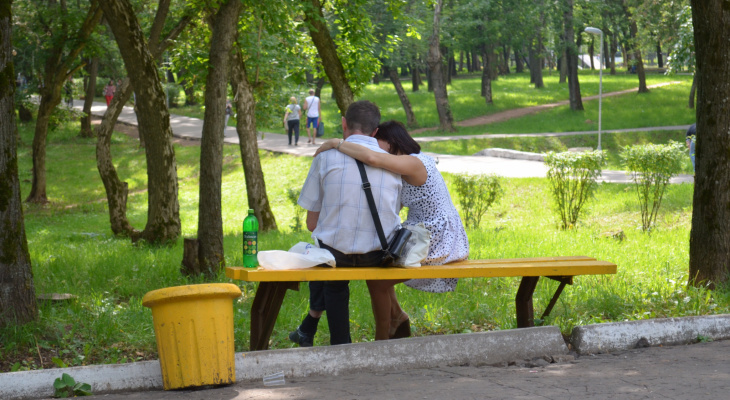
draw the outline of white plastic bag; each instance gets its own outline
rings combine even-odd
[[[420,267],[423,260],[427,257],[430,245],[431,237],[430,233],[423,223],[419,223],[415,225],[403,225],[403,228],[409,230],[413,233],[405,246],[403,256],[396,261],[395,265],[405,267]]]
[[[263,269],[275,270],[302,269],[310,268],[321,264],[325,264],[335,268],[335,260],[333,255],[327,250],[319,248],[311,244],[303,242],[299,242],[288,251],[279,250],[261,251],[258,254],[258,262]]]

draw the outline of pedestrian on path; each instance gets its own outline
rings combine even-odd
[[[67,81],[64,86],[65,98],[66,105],[69,109],[73,107],[73,79],[70,75]]]
[[[686,133],[686,143],[689,150],[689,154],[693,168],[693,173],[695,170],[695,153],[696,131],[696,123],[693,123],[688,129]]]
[[[305,100],[304,109],[307,113],[307,120],[306,127],[308,138],[308,143],[315,144],[316,135],[321,119],[321,102],[320,98],[314,95],[315,91],[312,89],[309,90],[309,96]],[[313,126],[314,130],[310,135],[310,126]]]
[[[300,120],[302,112],[297,100],[295,97],[290,97],[290,103],[286,107],[283,124],[287,128],[288,140],[288,145],[292,146],[292,132],[295,136],[294,146],[298,146],[299,133],[300,127]]]
[[[107,107],[109,107],[111,100],[112,100],[115,93],[116,88],[113,80],[110,80],[108,84],[104,87],[104,94],[106,101]]]
[[[233,115],[232,106],[231,102],[227,99],[226,101],[225,116],[225,120],[222,135],[223,133],[223,137],[225,137],[225,131],[228,125],[229,118]]]

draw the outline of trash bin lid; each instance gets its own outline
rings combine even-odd
[[[176,301],[199,298],[222,297],[228,297],[235,298],[240,297],[242,293],[239,287],[230,283],[215,283],[211,284],[204,284],[177,286],[150,291],[143,296],[142,303],[144,307],[151,307],[158,304],[169,301]]]

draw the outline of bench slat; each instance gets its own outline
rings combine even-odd
[[[370,267],[350,268],[346,267],[332,268],[317,267],[299,270],[280,270],[250,269],[239,267],[226,267],[226,275],[231,279],[255,282],[327,281],[336,280],[377,280],[400,279],[439,278],[502,277],[595,275],[600,274],[616,274],[616,264],[587,257],[556,257],[554,258],[497,260],[471,260],[439,266],[423,266],[419,268],[390,268]]]

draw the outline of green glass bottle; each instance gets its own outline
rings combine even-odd
[[[248,215],[243,222],[243,263],[245,268],[255,268],[259,265],[257,260],[258,248],[258,234],[259,224],[253,209],[248,209]]]

